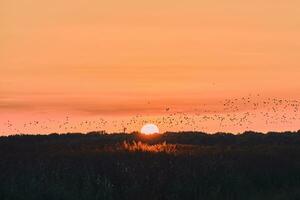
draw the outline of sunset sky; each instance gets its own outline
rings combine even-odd
[[[214,113],[224,114],[224,110],[216,107],[227,99],[256,95],[255,100],[259,102],[264,98],[278,98],[288,100],[300,100],[300,1],[294,0],[277,1],[279,0],[252,1],[222,0],[223,1],[199,0],[159,0],[147,1],[129,0],[125,1],[117,0],[104,1],[94,0],[44,0],[0,0],[0,134],[41,132],[86,131],[78,128],[60,130],[44,120],[63,120],[68,116],[77,122],[102,118],[110,121],[131,119],[134,115],[143,115],[142,121],[128,129],[137,131],[144,122],[154,121],[166,114],[165,110],[185,112],[193,115],[199,106],[214,109]],[[260,125],[249,127],[258,130],[297,130],[297,115],[293,122],[271,126]],[[43,120],[48,129],[24,128],[24,124],[36,120]],[[107,131],[115,131],[113,125],[107,125]],[[229,127],[223,131],[243,130]],[[219,126],[207,130],[222,131]],[[182,129],[191,130],[196,128],[186,126]],[[257,112],[248,107],[245,112]],[[199,126],[196,130],[202,130],[205,126]]]

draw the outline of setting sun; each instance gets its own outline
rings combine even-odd
[[[141,133],[146,135],[155,134],[159,133],[159,128],[154,124],[147,124],[143,126],[141,130]]]

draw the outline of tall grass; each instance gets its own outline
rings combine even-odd
[[[152,145],[145,143],[144,143],[140,141],[136,142],[137,141],[130,142],[124,141],[122,145],[122,147],[125,151],[136,152],[157,152],[172,153],[176,152],[176,145],[172,144],[167,144],[165,141],[161,143]]]

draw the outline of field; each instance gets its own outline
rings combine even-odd
[[[138,134],[105,134],[96,132],[85,134],[79,134],[24,135],[4,137],[0,137],[0,200],[17,200],[21,199],[44,200],[84,200],[141,199],[145,200],[168,199],[172,200],[181,199],[196,199],[213,200],[222,199],[227,200],[241,199],[246,200],[259,199],[263,200],[300,199],[300,131],[296,132],[274,133],[265,134],[250,132],[237,135],[221,133],[210,135],[203,133],[186,132],[147,136]]]

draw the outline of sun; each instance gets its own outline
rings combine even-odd
[[[159,128],[154,124],[146,124],[142,127],[141,132],[143,134],[148,135],[155,134],[159,133]]]

